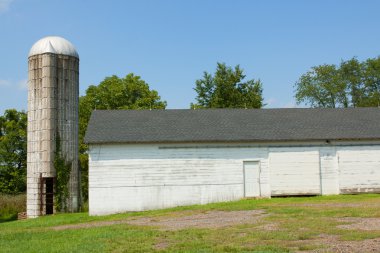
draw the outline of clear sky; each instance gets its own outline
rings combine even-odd
[[[121,1],[73,0],[0,0],[0,114],[7,108],[27,109],[27,56],[30,48],[40,38],[51,35],[63,36],[74,44],[80,56],[80,92],[82,96],[89,84],[99,84],[106,76],[117,75],[122,77],[131,72],[140,76],[168,102],[168,108],[189,108],[189,104],[194,101],[196,95],[194,91],[195,80],[201,78],[203,71],[214,72],[217,62],[224,62],[232,67],[239,63],[249,78],[260,79],[263,83],[265,101],[268,107],[294,107],[294,84],[300,76],[313,66],[326,63],[336,64],[355,56],[360,60],[380,56],[380,1],[360,0],[355,1],[343,0],[320,0],[316,1],[296,0],[261,1],[247,0],[149,0]]]

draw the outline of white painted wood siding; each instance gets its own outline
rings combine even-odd
[[[321,194],[320,179],[319,152],[314,150],[310,150],[310,148],[305,148],[305,150],[297,150],[297,148],[292,148],[295,150],[289,152],[289,148],[282,149],[272,149],[269,155],[270,163],[269,161],[270,174],[271,196],[286,195],[300,195]]]
[[[320,148],[320,165],[321,187],[321,194],[324,195],[339,194],[339,180],[338,161],[336,153],[336,149],[335,145],[330,147],[326,147]]]
[[[316,143],[315,145],[303,146],[280,145],[272,144],[258,146],[254,144],[169,144],[155,145],[151,144],[141,145],[91,145],[89,153],[89,207],[91,215],[98,215],[122,212],[164,208],[176,206],[236,200],[244,197],[244,162],[258,162],[260,166],[260,192],[262,197],[269,197],[273,195],[317,194],[336,194],[348,192],[380,191],[380,145],[364,146],[357,143]]]
[[[340,148],[338,152],[339,162],[339,178],[340,192],[343,193],[377,192],[380,192],[380,149],[376,146],[362,146],[358,147],[348,147]]]
[[[260,166],[267,172],[267,148],[211,148],[167,147],[161,148],[157,145],[99,145],[91,146],[90,153],[89,192],[90,214],[102,214],[163,208],[176,206],[236,200],[244,197],[244,187],[243,162],[247,160],[263,161]],[[268,182],[268,173],[260,173],[260,179],[263,196],[270,197]]]

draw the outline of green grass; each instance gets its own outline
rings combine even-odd
[[[5,222],[0,224],[0,252],[150,252],[154,251],[165,252],[292,252],[298,250],[310,250],[327,247],[322,243],[312,243],[320,234],[338,235],[341,240],[362,240],[380,237],[380,230],[367,231],[339,229],[336,225],[343,224],[334,218],[349,217],[380,217],[380,195],[372,194],[350,195],[315,197],[261,199],[259,200],[247,199],[234,202],[189,206],[153,211],[128,213],[97,217],[90,217],[87,213],[61,214],[20,221]],[[135,226],[123,224],[99,227],[82,228],[56,231],[51,228],[60,225],[116,220],[139,216],[143,217],[147,216],[157,218],[178,216],[190,213],[199,213],[212,210],[222,210],[226,211],[241,210],[253,210],[260,209],[270,214],[257,224],[247,224],[215,229],[197,228],[192,228],[175,231],[166,231],[151,227]],[[260,229],[264,224],[276,224],[279,229],[271,231]]]
[[[14,195],[10,195],[0,194],[0,223],[17,219],[17,213],[22,212],[26,211],[26,195],[24,194]]]

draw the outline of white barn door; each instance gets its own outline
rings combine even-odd
[[[291,151],[286,150],[285,152],[271,152],[269,164],[270,170],[270,176],[271,192],[272,196],[289,195],[317,195],[321,193],[320,180],[320,163],[319,151]]]
[[[341,147],[338,152],[339,160],[339,184],[341,193],[349,193],[372,192],[380,192],[380,151],[378,147],[364,146],[360,147]]]
[[[259,162],[253,161],[245,162],[244,163],[244,196],[247,197],[256,197],[260,196],[260,169]]]

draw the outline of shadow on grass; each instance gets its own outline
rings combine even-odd
[[[17,220],[17,218],[18,214],[16,213],[14,214],[10,214],[2,216],[0,216],[0,223],[3,223]]]

